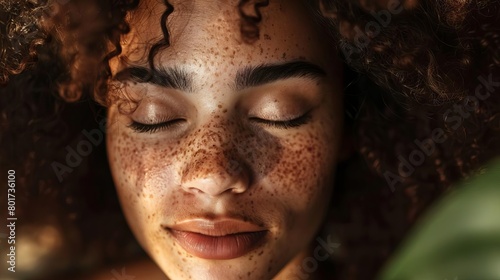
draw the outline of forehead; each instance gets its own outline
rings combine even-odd
[[[242,39],[240,29],[241,18],[238,12],[238,1],[218,0],[190,1],[190,0],[171,1],[175,11],[168,16],[167,27],[170,38],[170,46],[160,51],[156,59],[173,63],[203,66],[201,64],[216,65],[224,61],[239,67],[257,63],[299,59],[305,59],[322,65],[325,61],[325,57],[335,53],[332,47],[326,43],[325,35],[315,22],[311,13],[301,0],[280,0],[270,1],[269,5],[258,9],[262,14],[262,20],[259,25],[260,39],[252,44],[245,43]],[[129,61],[145,63],[151,46],[162,39],[161,17],[165,13],[166,7],[162,1],[153,0],[142,1],[138,9],[130,14],[129,21],[132,31],[124,37],[122,54]],[[243,7],[243,11],[250,15],[256,15],[254,3],[263,1],[248,1],[251,3]]]

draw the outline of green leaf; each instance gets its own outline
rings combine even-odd
[[[500,279],[500,160],[486,168],[486,172],[468,181],[463,183],[436,205],[416,226],[412,233],[380,276],[380,280],[403,280],[407,279],[430,280]]]

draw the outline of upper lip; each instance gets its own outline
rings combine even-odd
[[[233,234],[237,234],[255,232],[264,231],[267,229],[253,223],[240,220],[236,219],[229,219],[225,218],[223,219],[210,220],[204,219],[195,219],[185,220],[168,227],[172,230],[196,233],[211,236],[223,236]]]

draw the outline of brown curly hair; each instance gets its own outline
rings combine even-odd
[[[306,2],[319,21],[328,30],[346,64],[346,114],[353,145],[358,155],[342,165],[332,204],[332,215],[327,227],[342,240],[343,251],[335,259],[335,276],[344,279],[363,279],[372,278],[419,214],[455,182],[474,173],[488,160],[499,155],[500,105],[494,86],[484,83],[489,81],[498,82],[500,57],[500,3],[495,0],[434,1],[428,0],[319,0]],[[3,172],[11,166],[17,167],[23,181],[26,203],[41,193],[63,203],[64,212],[74,215],[60,223],[76,223],[78,229],[84,231],[92,214],[85,205],[99,205],[98,210],[111,212],[118,208],[105,160],[104,146],[89,157],[83,166],[93,166],[92,171],[82,167],[65,178],[64,187],[56,184],[49,164],[65,156],[64,144],[77,141],[80,129],[96,127],[95,119],[101,119],[103,108],[93,102],[106,106],[112,97],[107,94],[111,74],[108,61],[121,53],[121,36],[130,31],[126,15],[138,6],[139,0],[108,1],[88,0],[7,1],[0,3],[0,85],[2,121],[0,143],[6,149],[0,159]],[[265,21],[260,12],[270,2],[265,0],[240,0],[238,6],[241,22],[241,36],[249,45],[259,39],[259,22]],[[148,57],[151,68],[155,72],[154,57],[163,48],[168,48],[170,39],[166,19],[176,8],[164,0],[165,10],[161,18],[162,38],[152,46]],[[100,253],[102,262],[111,261],[123,252],[115,248]],[[479,86],[490,94],[483,100],[474,96]],[[95,234],[80,240],[80,246],[93,239],[110,242]],[[122,218],[114,226],[113,232],[126,232]],[[445,141],[429,141],[437,128]],[[432,146],[432,153],[425,154],[422,142]],[[127,232],[118,242],[126,243],[132,236]],[[134,255],[139,248],[127,247],[128,255]],[[419,150],[420,160],[410,158]],[[90,201],[93,197],[102,197],[101,202]],[[246,13],[249,4],[254,13]],[[76,202],[78,196],[87,202]],[[64,101],[78,101],[70,105]],[[11,135],[19,135],[21,142]]]

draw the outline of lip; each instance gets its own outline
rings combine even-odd
[[[194,256],[205,259],[232,259],[240,257],[246,254],[261,245],[268,231],[266,229],[252,223],[231,219],[215,220],[195,219],[181,222],[166,228],[172,235],[183,249]]]

